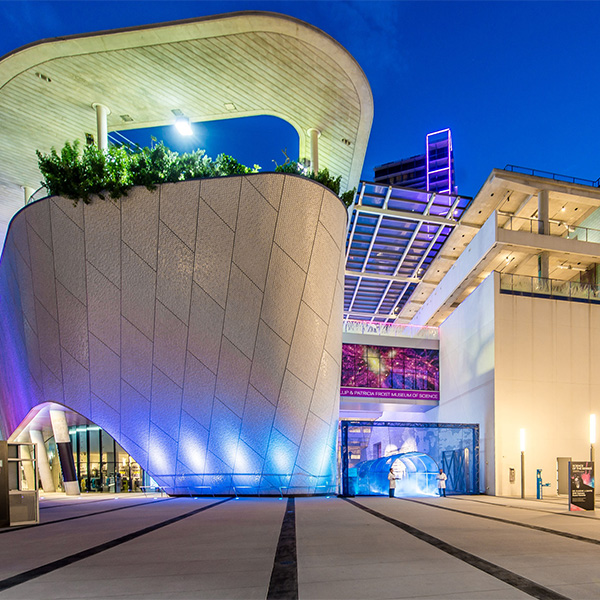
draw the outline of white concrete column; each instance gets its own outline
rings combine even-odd
[[[18,448],[19,448],[19,458],[22,459],[21,465],[24,473],[26,482],[29,490],[33,490],[36,488],[35,473],[34,475],[33,463],[31,460],[31,452],[30,450],[31,446],[26,444],[20,444]]]
[[[549,195],[548,190],[540,190],[538,193],[538,233],[541,234],[549,235],[550,232],[549,227]]]
[[[318,140],[321,134],[321,132],[315,128],[311,128],[307,131],[310,137],[310,150],[311,170],[318,174],[319,169],[318,148]]]
[[[108,131],[107,118],[111,111],[105,106],[96,102],[92,106],[96,110],[97,133],[97,142],[98,148],[104,151],[108,150]]]
[[[550,231],[549,214],[549,194],[548,190],[540,190],[538,193],[538,234],[549,235]],[[543,279],[549,279],[549,252],[542,252],[539,256],[538,260],[539,268],[539,277]]]
[[[50,410],[50,416],[55,440],[60,461],[65,489],[67,495],[80,495],[80,490],[75,469],[72,446],[69,435],[65,412],[61,410]]]
[[[38,466],[38,471],[40,476],[42,488],[44,492],[54,492],[55,488],[42,433],[40,430],[31,430],[29,431],[31,442],[36,446],[36,455]]]
[[[22,186],[22,187],[24,194],[24,204],[27,205],[30,201],[31,196],[35,193],[35,189],[29,186]]]
[[[549,279],[549,256],[550,256],[548,252],[541,252],[538,258],[539,274],[538,272],[539,278],[545,279]]]

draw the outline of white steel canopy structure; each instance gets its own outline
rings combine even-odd
[[[0,237],[14,212],[23,205],[21,187],[38,188],[40,177],[34,150],[46,151],[96,131],[95,103],[108,108],[107,131],[166,125],[174,122],[173,111],[182,111],[192,122],[261,115],[277,116],[291,124],[299,132],[299,158],[311,157],[318,142],[318,165],[341,177],[344,190],[358,184],[373,116],[373,99],[367,79],[357,62],[337,41],[315,27],[286,15],[260,12],[242,12],[201,18],[43,40],[18,49],[0,59],[0,112],[3,121],[0,142]]]
[[[346,319],[369,319],[375,322],[393,322],[407,303],[433,260],[452,231],[457,225],[471,199],[456,195],[362,182],[353,206],[347,233],[344,313]]]

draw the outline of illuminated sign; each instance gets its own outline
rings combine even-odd
[[[402,348],[353,344],[343,344],[341,391],[341,396],[425,400],[439,400],[439,350]]]

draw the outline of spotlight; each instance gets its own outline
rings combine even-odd
[[[175,126],[180,135],[185,136],[189,136],[193,135],[193,131],[188,117],[182,116],[178,116],[175,121]]]

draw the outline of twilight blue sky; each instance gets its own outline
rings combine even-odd
[[[509,163],[591,179],[600,178],[600,2],[534,2],[260,1],[83,1],[5,1],[0,2],[0,55],[38,39],[243,10],[266,10],[288,14],[315,25],[335,38],[352,53],[370,80],[375,106],[375,115],[362,178],[372,180],[375,165],[423,152],[426,132],[450,126],[453,133],[458,193],[474,196],[493,168]],[[270,158],[240,156],[240,151],[226,144],[227,132],[221,132],[222,141],[204,144],[211,155],[228,150],[247,163],[257,162],[265,167]],[[278,159],[286,135],[287,127],[274,130],[272,143]]]

